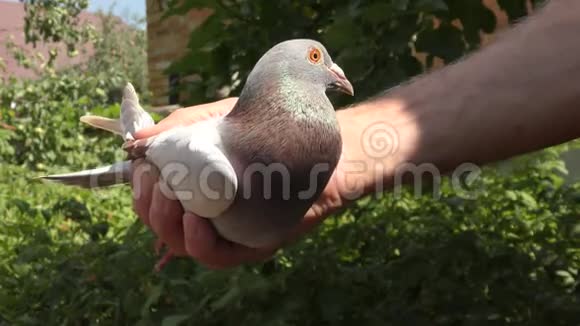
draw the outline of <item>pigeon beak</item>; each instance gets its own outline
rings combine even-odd
[[[336,79],[330,84],[330,88],[335,89],[352,96],[354,95],[354,90],[352,85],[345,75],[342,69],[335,63],[333,63],[329,70]]]

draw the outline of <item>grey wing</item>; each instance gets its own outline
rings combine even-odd
[[[238,186],[238,180],[233,166],[220,145],[220,137],[213,121],[209,121],[186,127],[176,128],[163,133],[156,137],[149,147],[146,154],[147,159],[159,168],[162,177],[182,204],[185,210],[207,218],[217,217],[229,208],[234,201]]]

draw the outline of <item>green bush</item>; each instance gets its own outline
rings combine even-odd
[[[13,81],[10,86],[0,89],[0,116],[3,122],[17,129],[6,134],[3,141],[11,146],[0,146],[0,162],[26,166],[39,170],[62,167],[71,168],[80,168],[93,167],[104,162],[112,162],[122,158],[119,148],[122,141],[82,125],[79,121],[80,116],[92,111],[100,103],[106,103],[104,95],[97,93],[91,97],[83,94],[94,94],[95,89],[99,89],[98,79],[82,79],[64,74],[60,74],[33,81]]]
[[[73,169],[93,167],[106,162],[114,162],[123,158],[120,139],[108,135],[104,132],[83,126],[79,121],[80,116],[90,113],[118,118],[121,89],[128,81],[132,82],[143,99],[147,100],[146,81],[146,39],[144,31],[130,25],[122,24],[119,18],[109,13],[99,13],[98,27],[80,23],[78,15],[89,3],[85,0],[49,1],[26,1],[25,32],[26,40],[30,43],[45,42],[50,49],[50,57],[45,61],[37,62],[30,54],[14,44],[8,43],[8,48],[22,66],[35,70],[40,78],[33,80],[19,80],[12,78],[0,81],[0,121],[17,129],[11,133],[3,130],[0,136],[0,162],[27,166],[38,170]],[[89,44],[94,50],[93,57],[78,65],[57,72],[53,66],[57,56],[64,55],[71,57],[78,55],[79,48]],[[57,44],[66,44],[67,54],[59,53]]]
[[[120,149],[122,142],[120,138],[80,123],[79,118],[89,113],[118,119],[120,110],[119,104],[111,104],[107,94],[117,89],[98,78],[81,76],[75,70],[46,76],[38,80],[14,80],[0,89],[0,120],[17,129],[13,131],[3,130],[0,136],[0,162],[28,166],[37,170],[58,169],[79,169],[98,166],[105,162],[113,162],[124,159],[124,154]],[[152,114],[157,121],[162,117],[157,114]]]
[[[363,199],[343,214],[330,219],[317,231],[264,264],[250,265],[227,271],[207,271],[186,258],[172,262],[159,275],[153,272],[152,238],[136,220],[131,210],[129,190],[126,186],[95,192],[41,184],[29,180],[34,174],[23,168],[10,167],[0,172],[0,228],[0,315],[10,324],[107,324],[176,325],[178,321],[193,325],[263,325],[349,325],[355,322],[380,325],[476,325],[499,324],[528,325],[574,325],[580,323],[580,220],[580,187],[565,185],[556,171],[562,168],[556,152],[552,150],[530,160],[515,171],[503,175],[495,169],[487,169],[477,183],[472,185],[472,196],[467,198],[452,191],[446,180],[439,200],[426,195],[415,199],[411,191],[403,191],[399,199],[388,193],[377,200]]]

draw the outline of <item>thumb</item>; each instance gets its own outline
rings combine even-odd
[[[179,109],[173,112],[167,117],[154,126],[142,129],[136,132],[134,136],[136,139],[147,138],[158,134],[166,130],[176,127],[190,125],[197,122],[225,115],[232,110],[238,99],[233,97],[214,102],[190,107]]]
[[[134,138],[137,139],[149,138],[150,137],[158,134],[166,130],[168,130],[183,124],[183,121],[179,121],[178,119],[172,119],[171,115],[166,118],[157,124],[140,130],[134,133]]]

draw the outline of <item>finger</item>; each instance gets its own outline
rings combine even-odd
[[[178,200],[173,200],[166,197],[160,187],[161,180],[154,187],[152,194],[151,206],[149,212],[149,219],[151,228],[161,241],[168,246],[174,255],[185,255],[186,253],[184,242],[183,225],[182,220],[183,214],[183,210],[182,206]]]
[[[167,117],[154,126],[142,129],[135,133],[135,138],[138,139],[150,137],[155,135],[161,132],[172,128],[178,126],[188,125],[214,117],[222,116],[228,113],[233,107],[237,101],[237,98],[229,98],[215,102],[176,110]]]
[[[133,192],[133,204],[134,210],[143,223],[148,226],[150,225],[149,218],[149,212],[154,186],[159,177],[159,172],[154,166],[142,159],[137,159],[131,164],[132,171],[131,184]]]
[[[144,128],[134,133],[135,139],[141,139],[151,137],[171,128],[187,124],[186,121],[181,120],[176,118],[176,116],[171,115],[166,118],[158,123],[150,127]]]
[[[217,269],[233,267],[244,263],[264,260],[272,256],[275,250],[270,248],[266,249],[255,249],[232,243],[221,238],[214,229],[209,220],[196,216],[190,213],[186,213],[183,218],[183,224],[185,239],[185,247],[188,254],[204,265],[211,268]]]
[[[318,202],[313,205],[307,212],[301,222],[295,227],[291,230],[285,240],[284,244],[280,245],[287,245],[294,242],[298,240],[305,234],[310,232],[321,224],[328,215],[338,210],[338,208],[334,208],[332,204],[328,204],[324,202],[329,200],[325,198],[321,198]]]
[[[310,232],[316,227],[320,225],[323,221],[325,217],[318,215],[314,214],[310,209],[309,211],[303,219],[300,224],[295,227],[289,234],[289,239],[295,239],[306,233]]]
[[[342,209],[345,204],[337,185],[336,170],[332,178],[319,198],[306,213],[301,223],[291,230],[287,238],[287,243],[296,241],[304,234],[312,231],[316,227],[320,225],[327,216]]]

